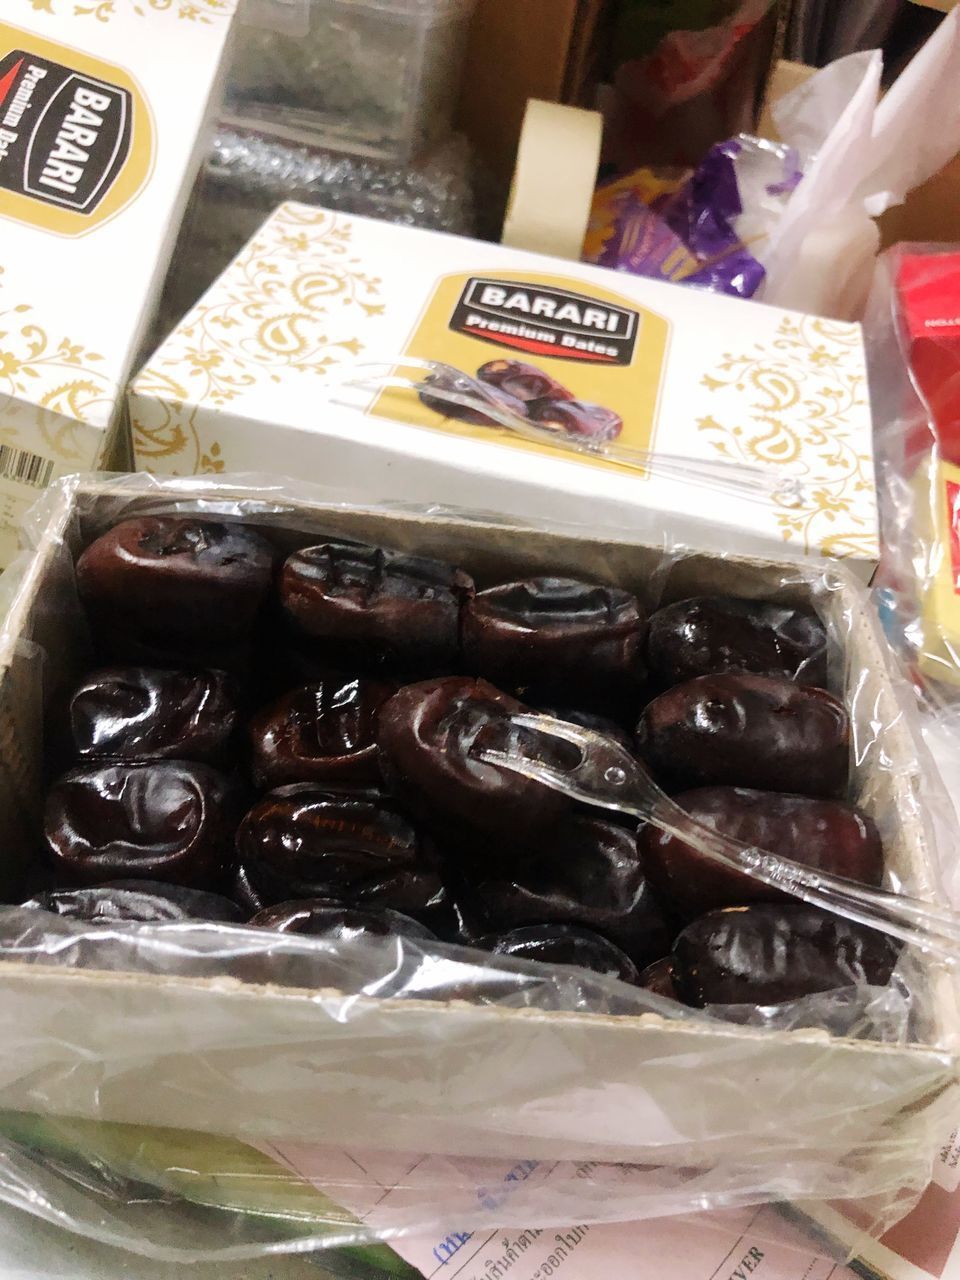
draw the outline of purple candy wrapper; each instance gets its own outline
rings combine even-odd
[[[740,228],[747,213],[749,225],[763,227],[764,221],[775,217],[802,177],[795,152],[743,136],[713,146],[700,164],[677,190],[647,203],[641,196],[642,184],[635,191],[622,189],[612,206],[616,211],[612,233],[605,237],[602,251],[593,259],[601,265],[635,274],[689,284],[744,298],[754,297],[766,275],[761,261],[746,248]]]
[[[599,265],[638,275],[682,282],[700,270],[699,264],[679,237],[658,214],[637,195],[630,193],[619,200],[620,213],[616,220],[614,232],[597,261]]]

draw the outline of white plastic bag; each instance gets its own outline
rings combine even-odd
[[[879,51],[851,55],[827,66],[775,105],[772,113],[783,140],[811,158],[763,257],[768,272],[762,300],[774,304],[847,320],[860,316],[869,290],[880,234],[873,220],[934,174],[960,150],[960,10],[950,14],[881,100],[882,56]]]

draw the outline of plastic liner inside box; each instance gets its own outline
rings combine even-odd
[[[930,959],[905,954],[889,987],[856,987],[736,1014],[693,1009],[612,978],[413,937],[310,938],[246,926],[209,923],[91,925],[27,908],[0,911],[0,1001],[6,1032],[0,1062],[0,1108],[208,1133],[253,1144],[326,1143],[485,1160],[572,1162],[565,1177],[521,1180],[507,1201],[487,1205],[469,1182],[437,1174],[435,1186],[400,1200],[388,1224],[370,1227],[323,1203],[296,1220],[253,1216],[238,1248],[254,1253],[317,1243],[365,1244],[391,1235],[487,1225],[523,1227],[637,1219],[772,1201],[870,1197],[871,1229],[881,1230],[897,1219],[929,1175],[929,1153],[953,1103],[956,1014],[953,984]],[[5,872],[36,848],[42,792],[41,701],[89,667],[88,637],[77,603],[73,565],[80,550],[121,518],[163,512],[252,525],[283,554],[334,536],[456,561],[481,585],[549,570],[615,584],[638,594],[647,608],[706,591],[812,607],[827,628],[828,683],[845,702],[852,732],[849,797],[875,820],[885,845],[887,886],[930,898],[938,895],[938,820],[944,800],[925,768],[908,698],[888,660],[865,593],[841,566],[792,565],[686,550],[665,535],[660,545],[568,528],[513,527],[476,514],[332,501],[318,489],[257,477],[158,481],[142,476],[103,481],[71,480],[49,494],[29,534],[38,551],[7,584],[14,597],[0,640],[0,811],[7,833]],[[63,1183],[63,1160],[29,1126],[4,1147],[0,1195],[121,1244],[149,1235],[157,1248],[200,1259],[225,1250],[223,1229],[197,1217],[182,1231],[124,1185],[112,1184],[108,1219],[97,1187],[75,1173]],[[626,1184],[615,1171],[624,1162],[644,1176]]]
[[[261,119],[273,127],[309,130],[317,144],[348,151],[408,159],[444,135],[450,126],[457,95],[468,27],[475,0],[249,0],[240,26],[226,94],[230,108]]]
[[[471,237],[475,231],[474,169],[471,149],[462,135],[453,135],[412,164],[334,152],[248,124],[220,125],[181,235],[165,290],[156,340],[163,338],[219,276],[277,205],[292,197],[309,204],[404,225]]]

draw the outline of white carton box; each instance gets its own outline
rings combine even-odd
[[[219,98],[221,69],[237,0],[42,0],[3,0],[0,16],[0,568],[16,550],[16,530],[24,511],[53,477],[99,466],[108,455],[124,456],[116,429],[123,410],[123,390],[139,356],[191,187],[205,149],[205,127]]]
[[[751,554],[847,556],[869,577],[878,559],[878,542],[870,415],[860,328],[489,244],[286,204],[282,205],[143,369],[131,388],[130,409],[137,468],[167,474],[263,470],[321,481],[356,495],[483,508],[517,517],[549,518],[710,546]],[[400,370],[409,359],[442,361],[472,375],[490,360],[518,360],[551,376],[579,400],[607,406],[623,420],[615,445],[665,456],[766,466],[774,477],[802,480],[800,506],[783,494],[750,501],[734,488],[702,486],[656,467],[646,472],[517,438],[501,429],[458,422],[422,404],[413,390],[358,390],[345,385],[353,367],[384,361]]]
[[[620,1015],[469,1001],[451,992],[450,999],[392,998],[282,985],[244,969],[242,947],[213,968],[176,961],[176,945],[139,950],[131,970],[64,945],[10,944],[23,930],[14,920],[5,926],[0,974],[0,1108],[232,1135],[255,1144],[284,1142],[501,1159],[626,1161],[655,1184],[665,1168],[682,1172],[677,1191],[699,1170],[715,1172],[708,1188],[783,1188],[788,1170],[820,1188],[835,1165],[837,1190],[899,1188],[914,1153],[931,1151],[953,1106],[959,1026],[954,980],[934,961],[924,962],[923,999],[907,1043],[883,1043],[804,1026],[778,1031],[717,1020],[677,1020],[652,1012]],[[0,886],[8,886],[35,855],[43,802],[43,699],[54,689],[72,687],[89,660],[74,578],[74,557],[117,519],[174,510],[184,515],[242,510],[285,551],[332,535],[429,556],[443,555],[488,582],[561,571],[645,594],[653,580],[673,600],[709,591],[816,606],[844,646],[838,687],[855,721],[851,798],[877,822],[892,882],[912,884],[918,895],[931,901],[937,886],[936,851],[916,740],[893,683],[879,623],[864,597],[838,578],[823,592],[807,567],[708,552],[665,563],[661,546],[600,535],[580,537],[450,516],[313,504],[276,486],[259,503],[242,480],[149,488],[123,476],[61,491],[0,633]]]

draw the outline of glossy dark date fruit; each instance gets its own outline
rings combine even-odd
[[[85,549],[78,561],[76,570],[79,593],[97,631],[111,639],[180,651],[193,645],[207,650],[214,645],[235,643],[249,636],[270,588],[274,555],[270,544],[256,532],[239,525],[170,516],[146,516],[120,522]]]
[[[380,713],[378,731],[381,768],[391,788],[415,814],[455,836],[457,832],[505,836],[516,842],[551,825],[570,808],[568,800],[544,785],[477,759],[473,752],[484,744],[503,749],[513,731],[508,718],[526,708],[484,681],[458,677],[447,677],[406,686],[385,704]],[[498,852],[495,842],[491,843],[491,858]],[[456,844],[451,842],[450,853],[455,856]]]
[[[509,878],[483,878],[476,884],[476,894],[494,930],[501,931],[524,925],[562,923],[587,927],[614,942],[639,966],[668,951],[673,937],[665,924],[660,908],[643,872],[634,833],[612,823],[592,818],[573,818],[549,835],[544,852],[519,863]]]
[[[254,779],[259,786],[274,787],[287,783],[314,782],[333,787],[363,787],[377,784],[380,779],[376,746],[376,725],[380,707],[395,691],[395,685],[360,678],[348,679],[334,677],[308,684],[290,692],[255,716],[249,728]]]
[[[224,761],[237,726],[238,711],[230,680],[222,671],[191,672],[141,667],[111,667],[93,672],[75,691],[70,699],[69,718],[74,754],[83,761],[116,760],[177,759],[213,763]]]
[[[527,415],[527,409],[523,399],[485,381],[480,381],[442,370],[429,373],[418,393],[420,401],[428,408],[446,418],[482,426],[497,427],[502,425],[492,413],[505,411],[523,418]],[[444,392],[470,397],[473,401],[489,405],[493,412],[489,415],[480,408],[454,402]]]
[[[555,402],[573,400],[573,394],[547,373],[533,365],[514,360],[496,359],[483,364],[476,374],[480,380],[523,402],[546,400]]]
[[[216,894],[148,881],[124,881],[92,888],[56,890],[42,893],[21,905],[25,907],[43,909],[64,918],[95,925],[126,921],[148,923],[178,923],[194,921],[237,923],[245,918],[240,909],[228,899]]]
[[[617,438],[623,430],[623,420],[615,411],[605,406],[573,399],[563,400],[546,399],[530,403],[527,407],[531,420],[560,435],[598,443],[608,442]]]
[[[310,784],[280,787],[259,801],[244,818],[237,832],[236,844],[240,862],[255,892],[269,901],[297,898],[333,897],[342,902],[367,881],[378,880],[402,870],[420,869],[424,860],[416,831],[407,820],[384,805],[328,792]]]
[[[652,675],[670,686],[698,676],[729,671],[742,671],[793,679],[802,684],[825,688],[827,681],[827,650],[825,629],[821,621],[809,611],[772,603],[719,596],[702,596],[668,605],[651,616],[647,639],[647,661]]]
[[[865,983],[886,986],[899,955],[899,945],[887,936],[805,904],[788,905],[758,904],[712,912],[687,926],[675,941],[673,955],[675,982],[684,1002],[700,1007],[712,1004],[774,1005],[808,995]]]
[[[879,885],[883,875],[883,850],[877,827],[867,815],[842,802],[797,795],[729,787],[712,787],[687,791],[674,797],[677,803],[698,822],[749,846],[864,884]],[[757,902],[795,900],[751,877],[715,864],[677,837],[646,826],[640,840],[644,868],[662,898],[671,904],[680,917],[688,920],[719,908]]]
[[[81,767],[68,772],[48,791],[44,819],[45,839],[51,856],[65,878],[88,885],[121,878],[160,880],[197,887],[217,880],[231,861],[237,799],[230,780],[209,766],[175,760]]]
[[[842,704],[826,690],[798,686],[790,680],[739,673],[700,676],[665,692],[646,706],[637,729],[637,746],[647,763],[674,784],[733,785],[827,797],[843,793],[847,782],[851,726]]]
[[[655,961],[642,970],[639,976],[638,985],[663,998],[678,1000],[679,998],[674,979],[672,958],[668,956]]]
[[[472,580],[459,570],[438,561],[358,544],[330,542],[293,553],[283,566],[279,592],[283,608],[302,633],[315,639],[329,661],[345,663],[353,669],[383,666],[404,671],[451,670],[459,653],[459,615],[461,601],[473,593]]]
[[[389,910],[417,920],[426,926],[437,937],[452,941],[461,941],[465,936],[460,903],[455,899],[439,870],[428,867],[413,869],[405,869],[358,884],[344,900],[357,907],[376,911]]]
[[[437,869],[426,867],[387,871],[367,879],[348,878],[345,883],[331,886],[324,896],[350,906],[373,911],[391,910],[420,921],[438,937],[448,941],[465,942],[481,933],[457,895],[452,892],[445,879]],[[233,888],[234,899],[242,906],[245,917],[251,916],[288,897],[290,889],[281,890],[276,883],[264,885],[241,864],[237,870]]]
[[[513,689],[531,684],[570,692],[612,683],[617,687],[638,685],[643,676],[642,649],[646,621],[636,598],[623,590],[568,579],[546,577],[513,582],[481,591],[464,606],[462,617],[463,660],[467,669]]]
[[[366,911],[348,907],[323,899],[285,902],[263,910],[249,921],[250,925],[283,933],[325,937],[335,943],[350,942],[363,937],[393,937],[397,936],[429,941],[434,939],[431,931],[418,922],[393,911]]]
[[[501,936],[482,940],[480,944],[497,955],[528,961],[536,961],[549,965],[568,965],[588,970],[636,985],[639,976],[636,967],[627,955],[605,938],[587,929],[564,924],[545,924],[515,929]]]

